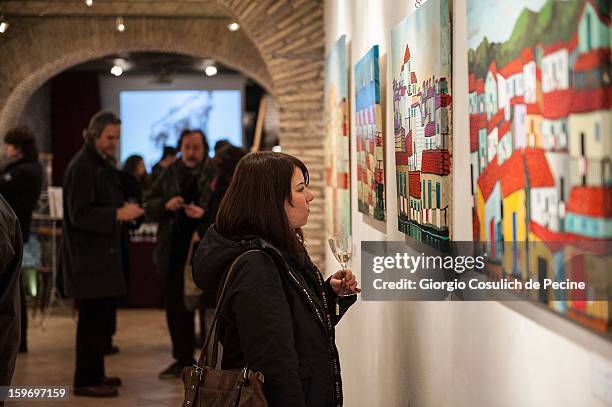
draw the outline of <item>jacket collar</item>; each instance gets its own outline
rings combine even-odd
[[[99,165],[108,165],[106,166],[112,167],[108,160],[104,158],[96,148],[94,144],[90,141],[86,141],[83,148],[84,152],[93,160]]]

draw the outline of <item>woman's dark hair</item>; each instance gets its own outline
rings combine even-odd
[[[217,182],[217,188],[226,189],[230,183],[236,168],[239,162],[246,154],[244,150],[238,147],[233,146],[230,144],[220,149],[215,155],[212,161],[213,168]]]
[[[177,152],[176,148],[171,146],[164,146],[162,156],[162,160],[170,156],[176,156]]]
[[[266,151],[250,153],[240,160],[228,189],[221,203],[216,220],[217,230],[223,235],[229,237],[249,235],[256,235],[262,237],[300,261],[304,261],[304,241],[303,234],[300,228],[291,230],[284,208],[285,201],[292,203],[292,191],[291,182],[295,169],[302,171],[306,186],[309,182],[309,173],[303,162],[296,158],[286,154]]]
[[[202,138],[203,144],[204,145],[205,159],[208,155],[209,151],[209,146],[206,135],[205,134],[202,130],[196,129],[188,130],[190,129],[185,129],[180,133],[178,142],[177,147],[177,149],[180,150],[184,138],[187,134],[196,133],[200,134]]]
[[[140,162],[144,162],[143,157],[139,155],[130,155],[125,161],[123,165],[122,170],[127,172],[136,177],[136,171]]]
[[[33,132],[28,127],[17,127],[8,131],[4,137],[4,143],[12,145],[21,152],[23,158],[29,161],[36,160],[38,159],[38,150]]]

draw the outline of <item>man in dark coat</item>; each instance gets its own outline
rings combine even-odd
[[[200,131],[182,132],[179,142],[181,157],[164,171],[145,197],[147,215],[150,219],[159,222],[157,240],[154,255],[154,263],[164,277],[166,312],[168,326],[172,341],[172,351],[175,362],[159,374],[161,379],[166,379],[179,377],[183,368],[193,364],[194,343],[195,335],[194,323],[195,313],[186,309],[184,302],[184,269],[192,239],[204,214],[204,208],[210,194],[210,184],[213,174],[210,160],[207,155],[207,146],[205,135]]]
[[[38,152],[33,133],[27,128],[16,128],[8,131],[4,138],[7,160],[0,168],[0,192],[14,211],[19,221],[24,244],[28,242],[29,238],[32,215],[41,192],[42,184],[42,167],[38,160]],[[19,352],[23,353],[27,352],[27,303],[25,293],[25,285],[22,280],[21,287],[21,340]]]
[[[104,355],[112,334],[117,298],[126,294],[126,286],[122,264],[122,223],[141,217],[144,210],[134,203],[125,203],[118,173],[113,164],[118,145],[120,130],[120,121],[113,113],[101,112],[92,117],[86,135],[85,145],[70,162],[64,177],[63,202],[64,212],[62,251],[66,289],[77,301],[79,312],[76,343],[76,365],[74,383],[74,395],[97,397],[109,397],[118,395],[116,388],[121,384],[119,378],[105,376],[104,368]]]
[[[20,328],[20,304],[19,283],[23,244],[18,220],[8,204],[0,194],[0,328],[0,386],[9,386],[14,372],[15,362],[19,346]]]

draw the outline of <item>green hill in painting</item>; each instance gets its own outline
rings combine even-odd
[[[521,13],[516,21],[513,31],[509,39],[503,43],[489,43],[486,36],[475,50],[470,49],[468,55],[468,61],[471,73],[475,73],[477,77],[484,78],[491,62],[495,60],[499,68],[520,56],[522,49],[532,48],[538,45],[547,45],[570,40],[575,33],[586,0],[571,0],[567,1],[555,0],[548,0],[541,10],[535,12],[525,8]],[[595,0],[603,15],[609,14],[611,8],[609,0]]]

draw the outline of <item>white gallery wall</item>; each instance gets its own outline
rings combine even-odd
[[[586,340],[576,342],[497,302],[364,302],[360,299],[337,328],[337,343],[340,351],[346,406],[513,406],[606,406],[594,393],[602,390],[593,381],[593,366],[610,362],[586,344],[592,336],[600,349],[611,346],[587,333]],[[386,222],[373,221],[357,211],[356,160],[351,160],[353,260],[351,268],[360,275],[360,241],[365,240],[407,240],[406,236],[397,230],[397,211],[394,161],[392,96],[390,88],[391,69],[390,65],[391,29],[414,10],[414,0],[325,0],[326,50],[342,35],[347,35],[350,75],[351,134],[355,134],[353,77],[354,65],[373,45],[379,45],[380,55],[381,93],[383,104],[386,163]],[[453,240],[471,240],[471,216],[470,197],[466,0],[455,0],[453,6],[453,181]],[[327,273],[339,268],[328,248],[326,263]],[[537,310],[545,321],[551,319],[553,323],[570,324],[545,311]],[[351,157],[356,157],[355,143],[351,143]]]

